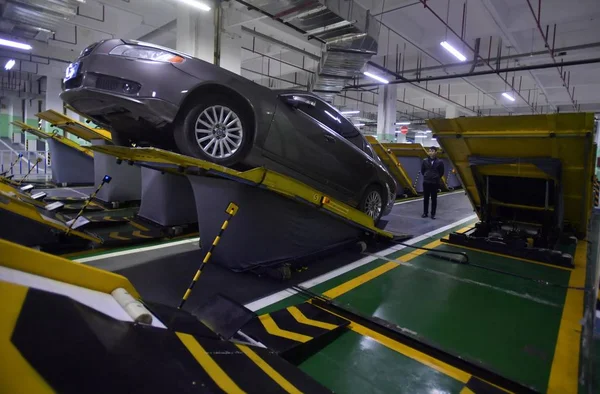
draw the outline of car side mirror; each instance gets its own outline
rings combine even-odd
[[[309,106],[313,107],[316,105],[316,101],[310,99],[302,96],[292,95],[283,95],[278,97],[282,100],[288,104],[296,108],[303,105],[305,106]]]

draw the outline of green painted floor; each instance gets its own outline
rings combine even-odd
[[[421,255],[339,296],[336,300],[364,314],[379,317],[414,332],[447,351],[475,362],[504,376],[542,392],[546,392],[566,293],[565,289],[465,265],[460,265],[425,255]],[[348,332],[302,364],[301,368],[333,391],[341,393],[447,393],[460,393],[465,384],[355,332]],[[560,285],[568,285],[570,271],[469,250],[459,249],[442,244],[435,249],[464,251],[468,254],[471,262],[483,266]],[[377,260],[312,288],[316,293],[322,293],[387,263],[383,260]],[[259,314],[304,301],[297,295],[259,311]],[[392,258],[406,255],[413,250],[408,248],[392,254]],[[429,239],[417,244],[422,247],[435,239]]]

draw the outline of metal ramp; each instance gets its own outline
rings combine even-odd
[[[371,145],[374,151],[383,162],[398,184],[403,189],[403,193],[398,194],[404,194],[408,196],[417,196],[418,194],[412,182],[402,165],[398,160],[395,154],[389,149],[385,147],[373,136],[366,136],[366,138]]]
[[[57,133],[47,133],[44,131],[36,129],[20,121],[13,121],[12,124],[25,132],[33,134],[39,138],[48,142],[50,155],[52,162],[52,183],[60,185],[82,185],[93,184],[94,180],[94,165],[93,161],[94,155],[92,151],[86,147],[80,145],[74,141]]]
[[[428,157],[427,152],[421,144],[401,143],[386,143],[382,146],[397,157],[398,162],[402,165],[412,182],[413,188],[419,193],[423,193],[423,181],[421,171],[421,165],[423,160]],[[441,181],[442,191],[449,191],[445,175]]]
[[[0,216],[2,224],[0,228],[1,238],[9,240],[26,245],[35,246],[43,246],[62,242],[66,243],[93,244],[101,244],[102,240],[93,234],[76,230],[72,230],[67,234],[69,228],[67,224],[53,213],[44,209],[44,204],[33,200],[8,184],[0,183]]]
[[[144,303],[136,289],[125,277],[0,240],[0,304],[4,313],[0,341],[4,364],[12,367],[0,369],[0,385],[5,392],[45,392],[78,393],[137,392],[147,387],[154,392],[203,393],[265,393],[278,392],[301,393],[327,393],[331,392],[270,349],[246,342],[224,341],[188,312],[167,306],[158,307]],[[144,320],[138,321],[140,314],[144,314]],[[21,379],[14,379],[16,373]]]
[[[196,215],[201,242],[206,244],[217,236],[222,223],[227,217],[225,209],[230,201],[241,207],[232,225],[228,227],[226,236],[220,237],[219,246],[211,255],[215,262],[233,271],[243,271],[282,266],[313,258],[318,255],[354,245],[358,240],[379,240],[406,239],[411,236],[403,234],[393,234],[376,227],[370,217],[364,213],[292,178],[264,168],[256,168],[241,172],[202,160],[154,148],[132,148],[113,146],[94,146],[92,150],[116,157],[118,161],[151,169],[158,173],[165,173],[165,183],[171,175],[184,176],[191,187],[183,188],[167,207],[167,211],[174,211],[181,205],[191,203],[188,215]],[[146,198],[157,198],[154,194],[142,193],[142,207]],[[164,212],[165,217],[181,215]]]
[[[567,114],[447,119],[430,120],[429,124],[440,144],[455,165],[469,198],[481,221],[474,229],[464,234],[450,234],[450,243],[493,251],[546,263],[572,267],[575,240],[569,236],[585,237],[593,201],[592,194],[593,184],[592,180],[595,152],[593,138],[594,114]]]
[[[103,140],[111,142],[112,140],[110,131],[97,128],[92,128],[85,124],[53,110],[48,110],[43,112],[36,114],[37,117],[50,123],[53,127],[57,127],[78,137],[90,142],[94,140]]]

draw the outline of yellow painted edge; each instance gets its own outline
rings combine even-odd
[[[284,390],[288,393],[293,394],[301,394],[302,392],[280,374],[257,354],[251,349],[248,346],[240,344],[236,344],[237,347],[274,381]]]
[[[141,231],[137,230],[132,232],[132,235],[139,238],[150,239],[154,238],[154,237],[141,234]]]
[[[54,393],[54,391],[50,386],[28,361],[24,358],[20,352],[11,341],[11,337],[29,288],[11,283],[0,281],[0,297],[3,301],[2,312],[2,318],[0,318],[0,347],[2,350],[2,355],[0,358],[0,391],[7,393],[18,393],[39,394]]]
[[[176,334],[188,350],[216,384],[227,393],[238,394],[243,394],[244,392],[210,356],[206,351],[196,340],[193,336],[188,334],[177,332]]]
[[[276,323],[269,314],[259,316],[259,320],[269,334],[289,339],[298,342],[305,343],[313,339],[312,337],[298,333],[297,333],[279,328]]]
[[[287,308],[289,313],[293,316],[295,320],[302,324],[308,325],[320,328],[327,330],[333,330],[337,328],[337,325],[311,319],[307,317],[295,306],[291,306]]]
[[[424,353],[403,344],[353,321],[347,327],[356,333],[369,338],[392,350],[416,361],[452,378],[466,384],[472,375],[448,364],[440,360],[438,360]],[[342,318],[347,319],[328,310],[326,311]],[[317,305],[318,308],[325,310]]]
[[[475,394],[475,392],[474,392],[467,387],[463,387],[463,388],[460,392],[460,394]]]
[[[130,221],[129,224],[130,224],[134,227],[142,231],[147,232],[149,231],[149,229],[133,221]]]
[[[564,305],[549,378],[547,392],[566,394],[578,392],[578,375],[581,333],[582,327],[580,323],[584,313],[584,292],[580,290],[568,289]],[[587,241],[579,241],[574,258],[575,267],[570,275],[569,286],[578,287],[585,287],[587,256]]]
[[[0,239],[0,265],[17,270],[32,274],[37,275],[109,294],[118,287],[124,288],[135,298],[140,298],[139,294],[128,279],[120,275],[86,265],[77,263],[64,258],[39,251],[4,240]]]
[[[449,243],[445,243],[445,245],[457,248],[464,249],[487,254],[497,256],[504,258],[516,260],[534,264],[562,270],[567,271],[572,271],[573,269],[571,268],[559,266],[522,258],[516,257],[495,252],[488,251],[480,249],[459,245]]]
[[[407,262],[422,254],[426,253],[426,250],[416,249],[411,252],[402,256],[394,261],[391,261],[380,266],[370,271],[329,290],[323,293],[323,295],[329,298],[335,298],[350,291],[361,285],[370,281],[399,266],[399,262]],[[426,245],[425,248],[435,248],[442,243],[438,240],[437,240]]]
[[[119,236],[119,232],[110,232],[109,234],[109,238],[120,240],[130,240],[130,238]]]

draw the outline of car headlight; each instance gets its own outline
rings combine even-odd
[[[120,45],[111,50],[110,55],[120,56],[138,59],[166,62],[175,63],[183,63],[184,58],[175,54],[158,49],[148,47],[132,45]]]

